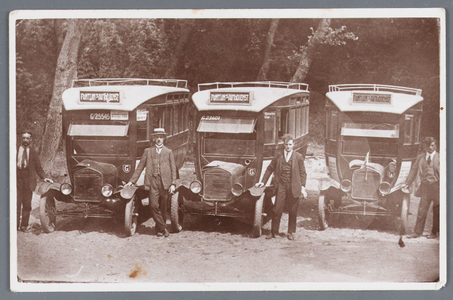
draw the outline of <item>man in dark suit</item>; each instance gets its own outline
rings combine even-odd
[[[306,181],[306,172],[303,157],[300,153],[293,151],[294,143],[294,138],[290,135],[283,136],[285,150],[281,153],[277,153],[272,160],[265,173],[261,182],[256,184],[257,187],[262,187],[268,180],[272,173],[274,174],[273,185],[276,192],[276,200],[272,212],[272,225],[271,233],[266,239],[275,238],[278,234],[281,217],[285,205],[289,205],[289,213],[288,232],[287,239],[294,240],[294,233],[296,232],[297,212],[300,196],[306,197],[305,187]]]
[[[52,183],[53,181],[47,177],[42,168],[38,154],[34,148],[30,146],[32,139],[32,135],[30,131],[27,130],[22,132],[21,139],[21,146],[18,147],[16,165],[17,169],[17,229],[27,233],[28,231],[29,220],[31,209],[32,196],[37,184],[38,177],[45,180],[44,181]]]
[[[417,238],[423,235],[427,214],[432,201],[433,205],[433,224],[431,233],[427,238],[432,239],[437,238],[439,233],[439,168],[440,164],[439,159],[439,155],[436,149],[436,140],[432,137],[427,137],[423,142],[424,152],[418,156],[416,161],[412,167],[405,183],[405,187],[410,186],[414,180],[420,181],[420,184],[416,188],[415,196],[421,197],[418,210],[417,219],[413,234],[407,236],[409,238]]]
[[[155,128],[153,135],[155,146],[145,149],[139,164],[127,185],[135,184],[140,176],[144,168],[146,168],[144,183],[145,189],[149,191],[149,202],[152,215],[156,225],[156,232],[157,236],[163,236],[168,237],[169,233],[166,227],[166,214],[168,193],[173,194],[176,189],[175,181],[176,179],[176,166],[173,154],[171,150],[163,145],[166,134],[164,128]]]

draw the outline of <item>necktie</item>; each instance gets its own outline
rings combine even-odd
[[[431,163],[431,155],[428,155],[427,164],[430,165]]]
[[[23,147],[24,150],[23,151],[22,157],[21,168],[24,169],[26,168],[28,164],[27,151],[27,147]]]

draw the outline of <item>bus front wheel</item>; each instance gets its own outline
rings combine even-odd
[[[171,196],[170,211],[170,215],[172,231],[176,233],[180,232],[182,229],[184,214],[182,210],[180,204],[180,200],[179,198],[180,196],[178,191]]]
[[[265,194],[263,193],[260,198],[256,201],[255,206],[254,219],[252,233],[252,237],[256,238],[260,237],[262,233],[263,219],[263,208],[264,198]]]
[[[136,202],[136,198],[135,196],[126,204],[125,211],[125,224],[124,222],[126,236],[132,236],[135,234],[138,224],[138,207]]]
[[[39,209],[40,213],[40,219],[42,228],[45,233],[50,233],[54,231],[56,227],[56,205],[54,197],[48,196],[44,196],[40,198],[40,205]]]
[[[408,215],[410,198],[410,194],[403,194],[403,197],[401,207],[401,211],[400,230],[400,234],[402,235],[406,234],[407,225],[408,219]]]
[[[324,195],[320,195],[318,199],[318,218],[319,228],[320,230],[324,230],[328,228],[328,224],[326,218],[326,210],[327,210],[325,202],[325,197]]]

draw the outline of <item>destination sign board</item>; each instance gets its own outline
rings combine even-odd
[[[365,93],[353,93],[353,97],[352,102],[354,104],[376,104],[391,105],[391,94],[385,94]]]
[[[120,93],[118,92],[80,92],[80,102],[91,103],[120,103]]]
[[[210,95],[210,103],[219,103],[224,104],[228,103],[241,104],[249,104],[250,102],[250,94],[247,92],[238,92],[234,93],[226,92],[211,92]]]

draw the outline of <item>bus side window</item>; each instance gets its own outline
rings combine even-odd
[[[288,122],[289,128],[288,133],[292,135],[294,138],[296,135],[296,129],[295,131],[296,123],[296,108],[291,108],[289,111],[289,118]]]
[[[420,134],[421,118],[420,113],[417,113],[415,116],[414,122],[415,130],[415,143],[420,143]]]
[[[330,118],[327,119],[331,121],[327,123],[328,125],[328,133],[329,139],[335,141],[337,137],[338,116],[338,114],[336,110],[331,110],[330,113]]]
[[[173,105],[173,134],[175,134],[179,133],[180,129],[180,123],[179,116],[180,104],[179,100],[177,103]]]
[[[273,112],[264,112],[264,143],[275,143],[275,118],[276,114],[275,111],[271,111]]]
[[[153,114],[153,119],[149,121],[152,122],[151,134],[153,132],[154,128],[163,128],[164,118],[165,107],[154,107],[150,109],[154,110],[153,111],[152,116]]]
[[[303,108],[300,106],[299,105],[296,109],[296,137],[299,137],[303,135],[303,130],[302,125],[304,121],[303,117],[302,119],[302,114]]]
[[[413,137],[414,129],[413,131],[414,123],[414,115],[410,114],[406,114],[405,116],[404,125],[404,144],[412,144],[413,142]]]
[[[279,138],[288,133],[288,121],[289,109],[285,108],[283,109],[281,109],[277,110],[278,124],[278,138]]]
[[[173,109],[172,105],[168,105],[165,109],[165,123],[164,128],[166,132],[169,136],[173,135],[172,124],[172,113]]]
[[[137,141],[147,141],[148,139],[148,127],[149,129],[148,121],[149,123],[148,110],[146,109],[138,109],[137,112]]]

